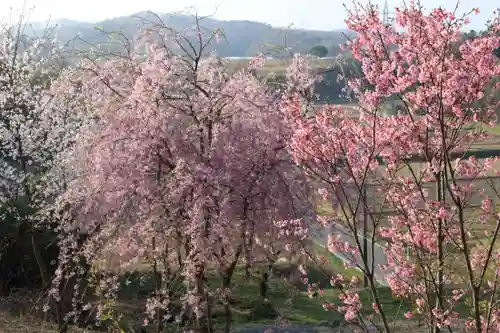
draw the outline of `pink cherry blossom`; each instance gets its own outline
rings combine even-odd
[[[289,87],[283,94],[281,109],[294,132],[287,147],[295,160],[320,187],[328,191],[328,200],[340,216],[321,220],[325,228],[335,227],[335,233],[327,237],[327,248],[361,269],[369,281],[381,275],[395,296],[412,300],[432,331],[458,323],[455,308],[463,295],[474,295],[470,310],[473,319],[469,326],[470,332],[486,332],[485,327],[494,328],[494,319],[481,304],[489,304],[493,311],[499,304],[488,297],[482,291],[495,274],[496,267],[497,237],[480,238],[480,245],[474,242],[485,233],[478,225],[489,224],[494,231],[499,220],[491,208],[499,193],[487,190],[474,179],[488,176],[492,170],[492,159],[460,158],[471,146],[487,139],[489,134],[481,129],[467,130],[465,126],[475,123],[489,124],[497,121],[493,111],[500,106],[497,96],[500,87],[495,80],[500,74],[500,64],[492,51],[498,47],[499,19],[491,20],[489,31],[471,40],[464,40],[460,30],[470,15],[461,16],[442,7],[429,10],[423,10],[418,1],[412,1],[396,11],[394,26],[385,25],[377,8],[355,2],[348,12],[347,27],[358,35],[345,45],[360,65],[364,76],[349,78],[349,87],[355,98],[356,106],[324,105],[311,109],[314,93],[311,89],[319,79],[304,58],[296,57],[288,71]],[[363,214],[367,220],[369,240],[379,238],[380,254],[376,255],[385,273],[380,273],[370,262],[372,254],[366,252],[360,239],[363,226]],[[369,301],[377,306],[379,318],[385,332],[393,331],[377,297]],[[459,278],[466,286],[464,291],[448,294],[447,289]],[[385,114],[384,109],[396,102],[400,108],[398,114]],[[341,292],[340,300],[351,299],[355,290]],[[423,305],[435,303],[434,296],[442,300],[435,307]],[[418,168],[408,159],[418,159],[422,162]],[[388,217],[380,217],[380,211],[391,211]],[[448,259],[455,256],[457,264]],[[372,283],[371,288],[376,293],[376,285]],[[414,316],[409,311],[404,317]]]
[[[181,297],[182,304],[202,322],[206,317],[207,294],[217,296],[209,299],[227,304],[235,266],[243,263],[249,271],[255,262],[268,261],[271,265],[283,251],[299,253],[308,234],[307,219],[311,209],[307,201],[308,183],[285,149],[291,131],[278,109],[279,96],[252,73],[263,64],[263,56],[254,58],[247,67],[231,74],[219,58],[198,53],[175,55],[159,41],[180,38],[166,27],[158,26],[150,29],[138,38],[137,52],[129,57],[114,57],[99,64],[91,61],[82,62],[74,73],[82,83],[80,97],[92,112],[93,119],[75,131],[78,138],[62,158],[61,163],[68,172],[69,185],[57,197],[55,207],[66,214],[60,225],[62,255],[69,258],[60,262],[60,272],[70,270],[72,257],[78,255],[93,264],[104,264],[98,260],[110,256],[121,259],[121,269],[126,269],[139,262],[145,262],[163,279],[147,302],[145,311],[152,321],[158,311],[168,311],[171,305],[171,282],[179,277],[174,274],[174,267],[180,267],[179,273],[185,284]],[[210,289],[203,282],[207,267],[215,267],[225,280],[223,287]],[[112,290],[105,298],[114,298],[118,287],[116,283],[102,285],[103,293]],[[203,49],[205,37],[198,26],[193,32]],[[54,282],[54,298],[65,277],[62,272]],[[80,234],[85,234],[81,245],[70,238]],[[70,81],[69,74],[61,79]]]

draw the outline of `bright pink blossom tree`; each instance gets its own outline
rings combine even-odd
[[[128,269],[138,262],[149,262],[156,279],[156,292],[148,299],[147,313],[160,324],[170,313],[171,284],[176,279],[181,278],[185,286],[182,302],[185,311],[195,314],[198,330],[211,331],[211,308],[215,298],[225,303],[226,315],[230,320],[229,294],[233,272],[238,263],[250,264],[261,259],[254,239],[277,235],[284,241],[274,246],[285,249],[287,244],[306,237],[307,231],[298,221],[307,209],[303,195],[306,184],[285,149],[289,133],[278,110],[278,97],[251,73],[264,61],[258,56],[243,70],[230,75],[221,60],[204,54],[204,48],[214,36],[203,37],[200,26],[196,27],[197,44],[161,25],[145,30],[136,53],[125,57],[82,64],[81,92],[95,113],[95,120],[80,131],[76,148],[65,162],[66,170],[71,170],[74,179],[57,201],[59,207],[68,207],[66,224],[60,226],[64,251],[52,293],[57,297],[58,285],[63,279],[65,268],[77,253],[93,264],[99,264],[96,258],[117,257],[122,260],[120,269]],[[215,269],[221,276],[221,286],[208,286],[206,282],[207,269]],[[82,245],[70,236],[75,232],[87,235]],[[174,50],[182,49],[181,55],[174,55]],[[116,282],[110,290],[117,291]],[[146,57],[141,51],[146,48]]]
[[[340,277],[334,280],[343,287],[341,305],[327,304],[326,308],[344,312],[347,320],[357,318],[363,326],[370,319],[386,333],[394,330],[391,320],[383,306],[378,282],[386,282],[394,294],[413,308],[403,316],[409,318],[417,315],[424,319],[430,332],[455,331],[465,321],[467,332],[498,332],[500,323],[498,300],[498,269],[499,265],[498,238],[500,218],[493,205],[499,193],[490,187],[491,179],[481,180],[477,178],[489,175],[496,162],[493,158],[480,159],[464,156],[472,145],[487,140],[489,136],[483,127],[497,125],[495,112],[499,107],[496,93],[500,87],[494,80],[500,73],[500,63],[492,51],[498,47],[499,20],[494,20],[488,33],[473,40],[463,40],[460,30],[469,22],[469,14],[461,17],[440,7],[429,11],[422,9],[418,1],[412,1],[403,8],[396,9],[395,26],[385,26],[376,8],[355,3],[346,22],[349,28],[357,33],[357,37],[347,44],[347,48],[362,65],[364,76],[349,83],[357,99],[357,107],[323,106],[316,109],[314,117],[307,117],[312,82],[316,79],[302,58],[296,58],[289,71],[292,83],[281,106],[295,132],[288,149],[310,175],[322,184],[322,194],[337,205],[337,216],[325,221],[325,227],[334,229],[336,234],[329,236],[328,247],[331,252],[341,254],[363,271],[371,291],[371,304],[362,304],[358,292],[351,283]],[[402,107],[398,115],[385,116],[384,108],[394,100]],[[366,229],[360,224],[359,215],[367,218]],[[364,233],[370,240],[368,247],[361,239]],[[361,315],[371,311],[372,315],[367,319]],[[470,312],[459,311],[466,307]]]

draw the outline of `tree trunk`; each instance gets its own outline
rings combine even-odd
[[[268,280],[269,276],[268,272],[263,272],[259,286],[259,292],[262,299],[267,299],[268,285]]]
[[[210,308],[208,304],[209,300],[207,296],[208,296],[204,289],[204,271],[203,267],[200,267],[196,277],[196,294],[200,299],[200,303],[205,305],[201,315],[197,316],[197,326],[200,333],[211,333],[212,331],[210,318]]]
[[[269,277],[272,272],[272,268],[278,257],[280,253],[278,250],[275,254],[273,250],[272,256],[274,256],[274,258],[270,257],[268,257],[269,264],[266,271],[262,272],[259,291],[260,291],[260,296],[265,300],[267,299],[268,291],[268,283]]]
[[[362,201],[363,226],[363,231],[362,235],[363,239],[363,252],[364,262],[366,263],[367,269],[369,266],[368,244],[367,235],[368,216],[367,207],[367,199],[366,194],[367,196],[366,184],[363,184]],[[369,285],[369,283],[368,278],[366,274],[364,274],[364,286],[366,289]]]
[[[34,234],[32,234],[31,237],[32,248],[34,256],[36,261],[42,278],[43,288],[44,290],[49,284],[50,277],[44,260],[43,261],[43,257],[40,252],[40,249],[36,240],[36,238]]]
[[[76,282],[76,277],[71,277],[70,279],[63,282],[60,289],[61,299],[58,303],[54,301],[57,320],[58,326],[58,333],[66,333],[68,330],[68,320],[65,319],[66,314],[71,311],[74,286]]]
[[[443,223],[442,219],[438,219],[437,234],[437,264],[438,268],[436,280],[437,287],[436,298],[436,308],[442,310],[442,303],[444,294],[443,277],[444,256],[443,255]],[[445,180],[442,174],[438,174],[436,178],[437,186],[437,200],[440,204],[445,205],[444,190],[445,186],[444,184]],[[434,333],[440,333],[441,331],[436,322],[434,324]]]
[[[228,294],[228,290],[230,290],[231,279],[230,275],[223,278],[224,297],[224,301],[223,299],[224,304],[225,322],[224,333],[230,333],[231,324],[232,318],[232,312],[230,306],[230,298]]]
[[[223,298],[225,318],[225,324],[224,333],[228,333],[230,332],[232,317],[232,312],[230,306],[230,299],[231,281],[239,258],[241,253],[242,247],[239,247],[236,253],[235,258],[229,267],[223,272],[222,281],[222,287],[224,291],[224,298]]]

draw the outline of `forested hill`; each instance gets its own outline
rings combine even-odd
[[[220,28],[226,36],[220,42],[210,45],[211,49],[216,51],[217,55],[223,57],[247,57],[255,55],[261,52],[276,52],[276,46],[282,47],[286,45],[294,52],[307,53],[314,45],[324,45],[329,51],[328,56],[334,56],[340,52],[338,45],[346,40],[345,34],[349,35],[350,31],[315,31],[272,27],[271,25],[253,21],[223,21],[205,17],[200,24],[209,33]],[[128,38],[135,36],[141,27],[150,23],[145,22],[145,18],[156,23],[160,20],[149,13],[143,12],[128,16],[114,18],[95,23],[66,20],[59,20],[51,23],[58,25],[57,30],[58,38],[63,41],[72,41],[72,45],[80,49],[85,49],[91,44],[109,43],[109,32],[120,31]],[[159,14],[159,18],[168,26],[178,31],[192,28],[195,23],[194,17],[186,15]],[[39,23],[33,23],[34,30],[38,35],[43,31],[44,25]],[[75,41],[74,38],[78,35],[79,39]]]

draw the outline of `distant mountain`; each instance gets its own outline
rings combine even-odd
[[[246,57],[253,56],[261,52],[268,52],[274,47],[287,45],[292,52],[308,53],[313,45],[322,44],[329,49],[329,56],[335,55],[340,52],[338,45],[346,41],[344,34],[353,36],[351,31],[321,31],[275,28],[270,25],[253,21],[223,21],[205,17],[199,24],[209,32],[221,29],[226,36],[219,43],[213,42],[210,46],[210,51],[215,51],[218,56],[225,57]],[[116,42],[109,43],[109,32],[120,31],[126,37],[130,39],[137,35],[141,28],[159,22],[158,18],[145,12],[141,12],[134,15],[109,19],[95,23],[77,21],[64,19],[53,21],[52,25],[57,24],[57,35],[60,40],[67,42],[69,46],[79,49],[88,49],[91,44],[104,46],[112,49],[116,46]],[[190,29],[194,26],[195,20],[192,16],[184,15],[158,14],[159,18],[169,27],[179,31]],[[42,32],[45,25],[35,22],[33,29],[38,35]],[[78,35],[80,39],[74,39]]]

